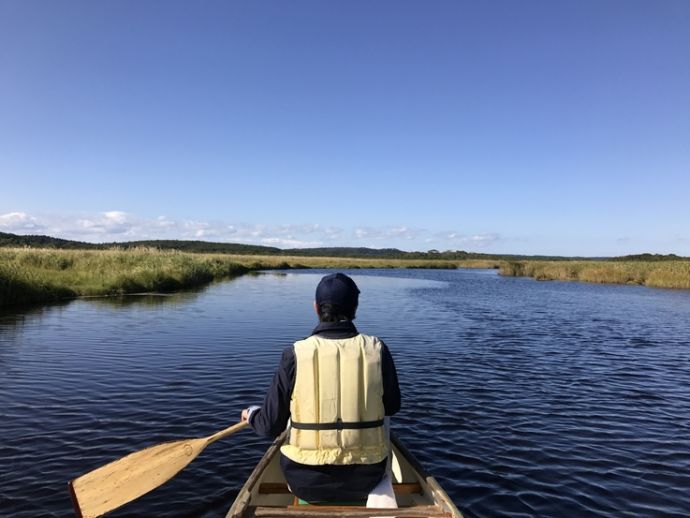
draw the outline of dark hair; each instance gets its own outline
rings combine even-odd
[[[323,303],[318,305],[319,322],[332,322],[349,321],[354,320],[357,307],[345,307],[333,304]]]

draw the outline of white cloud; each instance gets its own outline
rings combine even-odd
[[[436,232],[404,225],[375,227],[371,226],[348,228],[315,224],[282,224],[276,225],[206,220],[193,220],[177,219],[162,215],[152,218],[142,218],[124,211],[111,210],[98,213],[32,215],[22,212],[12,212],[0,216],[0,230],[18,233],[42,233],[56,237],[94,242],[109,242],[160,239],[202,240],[264,245],[285,248],[301,248],[331,246],[358,246],[378,248],[399,248],[404,250],[451,249],[486,249],[504,240],[497,234],[465,234],[455,231]]]
[[[443,232],[435,234],[434,238],[430,238],[426,241],[438,243],[443,249],[452,248],[462,248],[469,247],[473,249],[489,247],[503,241],[500,235],[495,233],[475,234],[469,235],[453,231],[451,232]]]
[[[326,238],[331,240],[335,240],[340,238],[343,234],[344,230],[338,227],[328,227],[323,229],[323,233]]]
[[[118,224],[122,224],[126,222],[128,217],[127,213],[119,211],[109,211],[103,213],[105,220]]]
[[[500,240],[500,236],[496,234],[480,234],[474,235],[469,239],[469,242],[482,247],[488,246],[493,244]]]
[[[0,229],[6,232],[12,233],[17,232],[38,232],[43,230],[44,226],[39,223],[36,218],[30,216],[23,212],[12,212],[0,216]]]
[[[76,228],[72,230],[84,238],[91,236],[103,236],[110,235],[114,236],[129,235],[136,235],[136,229],[140,223],[137,219],[124,212],[118,211],[110,211],[97,214],[93,216],[76,219]]]
[[[418,239],[421,235],[425,233],[425,229],[420,229],[410,228],[406,226],[402,226],[398,227],[394,227],[388,230],[385,237],[392,237],[400,239],[409,240],[413,240]]]
[[[307,241],[295,239],[285,238],[287,239],[279,238],[266,238],[261,240],[261,244],[267,246],[282,248],[313,248],[322,247],[323,243],[319,241]]]
[[[363,228],[356,228],[354,232],[355,236],[360,239],[364,238],[371,237],[372,233],[371,229]]]
[[[159,216],[156,220],[157,226],[161,228],[167,228],[176,227],[176,223],[174,221],[170,220],[165,216]]]

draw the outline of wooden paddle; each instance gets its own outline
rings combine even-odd
[[[175,441],[152,446],[130,454],[72,480],[69,484],[76,513],[78,517],[90,518],[100,516],[121,506],[151,491],[168,481],[190,463],[210,444],[248,426],[248,422],[240,422],[208,437]]]

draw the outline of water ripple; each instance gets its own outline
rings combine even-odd
[[[384,339],[395,356],[404,397],[403,409],[393,422],[401,437],[438,479],[468,517],[519,516],[688,516],[690,505],[690,294],[683,292],[502,278],[485,271],[370,271],[351,271],[363,291],[357,326]],[[118,302],[80,301],[18,314],[0,314],[0,430],[4,447],[0,452],[0,514],[21,517],[69,515],[71,506],[65,483],[70,479],[139,448],[170,440],[208,435],[235,422],[244,405],[261,402],[284,347],[309,333],[314,324],[311,302],[320,271],[274,276],[244,277],[181,296],[126,298]],[[174,480],[112,516],[222,516],[269,442],[244,431],[211,446]]]

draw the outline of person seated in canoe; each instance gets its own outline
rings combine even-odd
[[[289,425],[288,437],[281,449],[280,463],[286,480],[293,494],[310,503],[363,501],[384,476],[387,467],[388,443],[384,425],[384,416],[390,416],[400,411],[401,397],[395,366],[388,348],[379,338],[360,333],[353,323],[358,305],[360,291],[354,281],[345,274],[338,273],[324,276],[317,286],[314,307],[320,321],[310,336],[285,349],[262,406],[252,406],[242,411],[242,420],[247,421],[259,435],[275,438]]]

